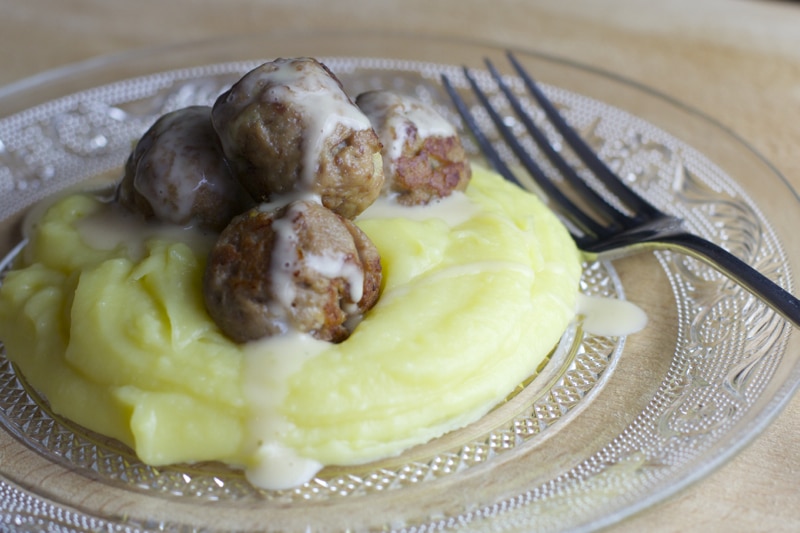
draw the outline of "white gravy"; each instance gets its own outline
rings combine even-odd
[[[385,168],[389,176],[394,175],[395,162],[401,155],[413,131],[420,142],[430,137],[449,137],[457,135],[454,126],[433,109],[415,98],[387,91],[373,91],[359,96],[358,105],[370,119],[384,147],[383,151]]]
[[[305,188],[310,188],[314,182],[321,153],[325,141],[340,125],[356,131],[371,129],[371,124],[361,110],[352,103],[333,77],[315,63],[304,60],[277,59],[272,64],[276,67],[273,71],[259,70],[247,75],[239,82],[246,93],[270,102],[286,102],[295,107],[308,121],[304,127],[305,135],[303,149],[303,169],[301,180]],[[266,84],[266,90],[259,89]]]
[[[604,336],[626,336],[640,331],[647,325],[648,319],[647,315],[640,307],[629,301],[611,298],[597,297],[579,294],[577,306],[577,314],[583,316],[583,330],[589,333]]]

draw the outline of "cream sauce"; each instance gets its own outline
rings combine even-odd
[[[292,426],[279,411],[286,394],[289,377],[300,369],[306,362],[328,348],[329,344],[302,333],[288,333],[281,336],[253,342],[245,345],[245,393],[254,412],[248,418],[246,446],[256,450],[254,454],[255,462],[244,469],[247,479],[256,486],[272,490],[290,488],[308,481],[322,468],[322,464],[314,460],[301,457],[293,450],[281,444],[279,436]]]
[[[444,198],[436,199],[424,205],[405,206],[397,202],[393,196],[383,195],[358,216],[358,220],[398,218],[403,218],[418,221],[437,219],[444,221],[448,226],[453,227],[467,221],[478,213],[479,209],[469,198],[466,194],[460,191],[453,191],[450,195]]]
[[[582,323],[584,331],[592,334],[604,336],[626,336],[640,331],[647,325],[648,319],[647,314],[635,304],[626,300],[583,295],[579,294],[577,305],[577,314],[583,317]]]
[[[322,277],[333,279],[341,278],[347,282],[350,292],[349,297],[352,302],[356,302],[360,301],[363,295],[364,275],[362,268],[353,260],[348,258],[345,254],[338,253],[336,254],[323,254],[325,255],[312,254],[306,255],[304,259],[305,265],[319,273]]]
[[[297,109],[306,120],[303,147],[303,165],[301,181],[305,188],[310,188],[315,180],[321,153],[327,140],[340,125],[348,129],[359,131],[372,128],[370,122],[360,109],[353,104],[335,79],[316,63],[307,59],[278,59],[271,63],[275,70],[259,69],[246,76],[239,82],[246,93],[270,102],[284,102]]]
[[[342,253],[314,254],[298,254],[300,239],[296,232],[294,222],[298,217],[302,217],[307,204],[296,202],[289,205],[284,215],[271,222],[275,237],[270,263],[270,278],[278,306],[269,306],[275,313],[280,309],[290,309],[296,296],[294,273],[303,266],[319,273],[323,278],[332,279],[342,278],[347,282],[350,292],[349,296],[352,302],[359,302],[363,296],[364,272],[360,265]]]
[[[283,216],[274,219],[271,226],[274,233],[274,238],[270,261],[270,270],[269,275],[274,294],[277,300],[277,305],[266,304],[276,316],[280,310],[290,309],[296,295],[293,273],[298,269],[299,258],[298,253],[299,239],[294,226],[293,220],[304,211],[303,204],[291,204]]]
[[[204,232],[192,227],[154,221],[147,221],[137,214],[132,213],[115,203],[103,204],[100,210],[77,221],[76,227],[83,241],[91,247],[100,250],[111,250],[121,247],[125,248],[130,259],[136,261],[145,255],[145,244],[147,240],[155,238],[184,243],[203,256],[209,252],[217,238],[217,234],[213,232]]]
[[[384,147],[383,151],[385,168],[389,175],[394,175],[395,161],[402,155],[405,146],[413,142],[413,136],[420,143],[430,137],[449,137],[457,135],[453,125],[432,108],[413,97],[388,91],[372,91],[359,96],[358,105],[367,116],[378,134]]]

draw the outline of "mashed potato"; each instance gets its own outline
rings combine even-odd
[[[204,310],[201,282],[210,239],[175,230],[122,231],[117,238],[99,238],[96,230],[115,226],[109,206],[88,195],[71,195],[56,202],[36,225],[22,258],[0,287],[0,335],[9,357],[58,414],[129,445],[143,461],[151,465],[216,460],[244,468],[253,483],[266,488],[290,487],[309,479],[321,466],[355,464],[390,456],[480,418],[539,366],[574,316],[580,272],[579,254],[565,229],[537,199],[482,168],[475,168],[469,189],[428,207],[403,208],[376,203],[356,221],[381,252],[384,274],[381,298],[346,341],[334,345],[298,334],[238,346],[222,334]]]

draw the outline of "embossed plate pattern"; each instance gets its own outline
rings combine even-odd
[[[616,519],[688,482],[698,468],[707,470],[742,438],[730,438],[751,422],[765,397],[781,390],[774,377],[785,365],[791,330],[780,318],[724,277],[689,258],[664,252],[649,264],[673,310],[669,343],[647,356],[618,339],[587,335],[572,327],[538,378],[527,382],[480,424],[382,463],[349,469],[330,469],[303,486],[283,492],[252,489],[239,473],[214,464],[152,468],[140,463],[127,449],[54,416],[0,353],[0,422],[62,485],[30,484],[22,469],[0,467],[0,522],[20,530],[37,530],[44,524],[57,531],[109,530],[120,531],[223,529],[375,528],[422,531],[462,528],[518,529],[536,523],[537,529],[592,528]],[[261,58],[164,71],[98,86],[35,106],[0,120],[0,218],[10,220],[39,199],[99,175],[115,175],[133,142],[160,114],[189,104],[208,103]],[[682,216],[694,231],[729,248],[790,289],[791,271],[778,234],[747,191],[704,154],[656,125],[600,100],[551,84],[545,89],[615,170],[658,206]],[[442,63],[340,56],[323,58],[353,95],[370,88],[388,87],[418,95],[457,122],[438,83],[442,72],[464,86],[458,67]],[[585,264],[582,291],[616,297],[624,295],[626,282],[609,263]],[[624,366],[636,357],[653,375],[633,377]],[[623,378],[641,381],[639,396],[627,398]],[[118,496],[124,506],[97,499],[103,490]],[[500,100],[488,76],[478,71],[479,81]],[[376,509],[373,513],[353,512],[357,507]],[[204,507],[214,505],[214,519]]]

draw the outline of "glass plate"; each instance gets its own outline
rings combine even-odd
[[[7,529],[73,531],[376,529],[420,532],[441,529],[493,530],[585,530],[605,526],[662,499],[710,472],[755,437],[786,403],[800,379],[797,336],[789,325],[730,281],[690,258],[659,252],[607,263],[586,263],[582,283],[583,292],[631,299],[646,310],[651,322],[644,331],[625,339],[586,335],[572,326],[536,379],[526,379],[509,398],[478,423],[388,460],[355,468],[328,468],[312,481],[291,491],[267,491],[252,489],[238,472],[213,464],[183,465],[155,469],[142,464],[123,446],[54,416],[0,351],[0,521]],[[7,255],[19,240],[20,219],[33,203],[58,191],[116,179],[132,143],[161,113],[191,104],[210,103],[245,71],[273,57],[309,55],[321,58],[338,74],[350,94],[378,87],[417,94],[457,122],[438,81],[444,72],[466,93],[459,65],[473,66],[482,85],[497,94],[481,64],[483,56],[503,65],[502,51],[476,43],[398,36],[319,34],[270,35],[199,43],[99,59],[43,74],[0,90],[0,238],[0,254]],[[771,166],[730,131],[665,96],[594,69],[528,51],[517,51],[522,62],[544,83],[546,91],[614,169],[657,206],[684,217],[692,230],[723,245],[790,290],[800,257],[791,232],[800,225],[798,197]]]

